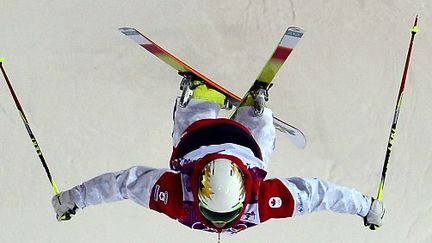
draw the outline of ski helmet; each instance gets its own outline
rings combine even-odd
[[[243,205],[246,195],[244,176],[240,168],[235,163],[228,159],[224,158],[217,158],[206,164],[199,177],[198,196],[200,213],[216,227],[221,228],[227,224],[233,222],[241,213],[244,205]]]

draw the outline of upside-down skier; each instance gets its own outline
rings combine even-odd
[[[255,112],[254,103],[263,98],[251,94],[245,106],[239,107],[234,119],[218,118],[218,113],[225,103],[226,97],[217,91],[209,88],[201,81],[194,81],[197,87],[193,91],[192,97],[186,106],[180,105],[177,98],[174,113],[173,150],[170,162],[170,168],[158,169],[145,166],[137,166],[121,171],[103,174],[59,194],[52,198],[52,203],[59,221],[64,220],[66,215],[76,214],[76,210],[93,205],[127,199],[134,201],[142,206],[164,214],[191,228],[220,233],[235,233],[274,218],[285,218],[323,210],[360,216],[366,226],[382,226],[385,210],[382,202],[348,187],[343,187],[321,179],[308,179],[296,177],[266,179],[267,169],[271,154],[274,148],[275,134],[272,111],[265,106],[261,115]]]

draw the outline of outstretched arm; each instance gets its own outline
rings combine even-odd
[[[154,185],[161,176],[168,169],[157,169],[141,166],[135,166],[123,171],[108,173],[101,175],[79,185],[69,190],[72,199],[78,207],[82,209],[89,205],[93,205],[103,203],[116,201],[124,199],[130,199],[139,204],[145,207],[149,208],[149,200],[151,195],[151,191]]]
[[[90,205],[93,205],[121,200],[124,199],[130,199],[143,206],[149,208],[150,201],[153,187],[164,173],[168,171],[168,169],[158,169],[142,166],[135,166],[126,170],[103,174],[61,193],[58,195],[54,196],[52,202],[57,214],[59,220],[66,212],[73,213],[76,209],[76,207],[82,209]]]
[[[355,190],[347,187],[340,186],[324,180],[318,179],[307,179],[295,177],[293,178],[284,178],[272,179],[262,182],[260,190],[260,211],[261,223],[271,218],[279,218],[295,216],[320,211],[331,211],[341,213],[346,213],[358,215],[364,217],[368,214],[371,203],[371,198],[366,196]]]
[[[339,213],[346,213],[358,215],[362,217],[365,217],[369,210],[371,203],[371,198],[351,188],[340,186],[324,180],[315,178],[313,179],[306,179],[295,177],[293,178],[284,179],[283,181],[292,193],[295,201],[295,205],[294,216],[319,211],[331,211]]]

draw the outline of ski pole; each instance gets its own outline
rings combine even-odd
[[[3,66],[4,61],[6,60],[4,58],[0,58],[0,67],[4,78],[6,82],[10,92],[13,98],[20,115],[25,126],[28,134],[37,153],[48,178],[55,194],[59,195],[60,192],[54,179],[51,174],[42,152],[38,143],[31,129],[28,121],[26,117],[23,109],[13,88],[9,79]],[[67,213],[66,214],[62,216],[62,220],[66,220],[70,219],[70,215],[71,214]]]
[[[413,46],[415,34],[419,32],[417,25],[418,21],[418,16],[416,16],[414,24],[411,30],[411,37],[407,56],[405,62],[404,70],[400,87],[395,110],[389,138],[385,157],[384,164],[382,171],[381,179],[377,195],[377,200],[382,200],[385,180],[386,176],[387,169],[395,137],[397,124],[404,92],[406,80],[407,75]],[[370,228],[372,231],[380,227],[375,225],[371,225]]]

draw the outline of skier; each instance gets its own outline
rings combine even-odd
[[[52,203],[59,221],[67,220],[79,209],[83,209],[88,206],[125,199],[129,199],[145,207],[165,214],[171,218],[191,228],[220,233],[235,233],[274,218],[285,218],[323,210],[362,216],[365,226],[382,226],[385,209],[383,203],[350,188],[340,186],[321,179],[307,179],[298,177],[265,179],[270,156],[274,148],[275,134],[272,111],[266,107],[262,107],[262,112],[257,114],[255,104],[264,103],[268,98],[267,90],[260,90],[249,95],[246,105],[239,108],[234,119],[217,118],[219,112],[226,104],[226,97],[217,91],[209,88],[199,80],[185,85],[193,86],[192,97],[180,105],[177,97],[174,114],[173,142],[174,146],[170,162],[170,169],[157,169],[144,166],[137,166],[121,171],[101,175],[52,197]]]

